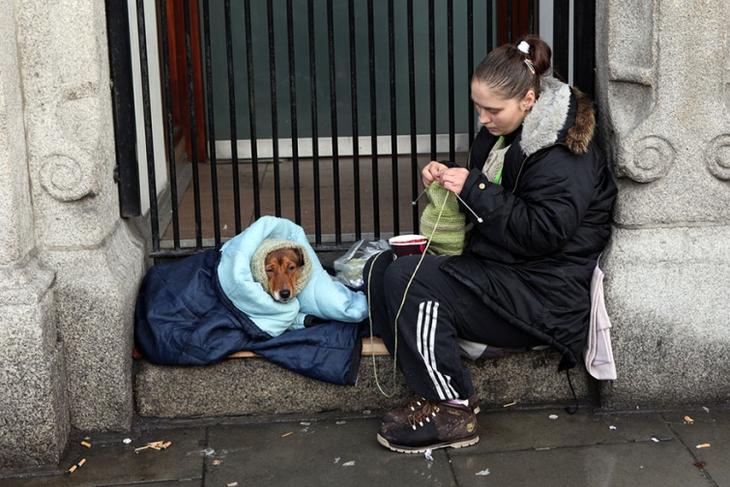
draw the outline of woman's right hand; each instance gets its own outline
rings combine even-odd
[[[434,180],[438,180],[441,173],[445,171],[448,167],[440,162],[434,161],[430,161],[422,170],[421,174],[424,187],[429,187]]]

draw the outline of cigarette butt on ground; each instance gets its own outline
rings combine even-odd
[[[293,434],[294,433],[290,431],[290,432],[285,433],[281,435],[281,439],[282,438],[289,436]]]
[[[87,448],[91,448],[92,446],[92,444],[88,441],[84,440],[80,442],[81,445]]]
[[[687,415],[683,417],[683,419],[684,423],[688,424],[692,424],[694,423],[694,419]]]
[[[504,408],[514,406],[517,404],[517,401],[514,401],[503,405]]]
[[[696,448],[699,449],[710,448],[711,446],[711,444],[709,443],[703,443],[696,445]]]

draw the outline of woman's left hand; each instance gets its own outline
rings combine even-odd
[[[439,175],[439,183],[446,189],[457,194],[460,194],[463,188],[465,182],[469,175],[469,170],[465,168],[457,167],[447,169]]]

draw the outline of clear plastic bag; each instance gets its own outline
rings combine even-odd
[[[386,240],[367,240],[363,239],[354,243],[346,253],[334,261],[333,265],[336,273],[335,278],[347,286],[354,289],[361,289],[364,285],[363,269],[366,263],[369,258],[383,251],[391,249]]]

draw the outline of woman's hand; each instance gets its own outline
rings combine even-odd
[[[430,161],[422,170],[421,174],[424,187],[428,187],[434,180],[438,181],[441,174],[449,168],[445,165],[436,161]]]
[[[468,169],[460,167],[453,168],[446,168],[440,175],[438,179],[441,185],[446,189],[456,194],[460,194],[467,179],[470,173]]]

